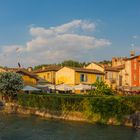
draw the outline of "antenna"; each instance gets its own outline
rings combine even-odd
[[[134,46],[136,45],[132,44],[131,45],[130,56],[133,57],[135,56],[135,51]]]
[[[17,55],[17,59],[18,67],[21,68],[20,57],[20,48],[18,46],[16,49]]]

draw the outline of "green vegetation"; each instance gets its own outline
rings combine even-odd
[[[111,66],[112,65],[112,61],[108,60],[102,60],[104,61],[100,61],[99,64],[110,65]]]
[[[33,68],[35,70],[42,69],[40,68],[45,67],[50,66],[55,64],[40,64],[42,65],[38,65]]]
[[[96,89],[95,90],[91,90],[89,94],[94,95],[98,95],[96,96],[103,95],[113,95],[113,91],[112,90],[104,81],[98,80],[92,85],[96,87]]]
[[[62,62],[57,64],[46,64],[38,65],[34,67],[34,70],[37,70],[43,67],[43,66],[47,67],[48,66],[55,66],[53,65],[59,66],[63,66],[76,67],[83,67],[88,65],[89,64],[91,63],[89,62],[81,62],[73,60],[66,60]],[[111,61],[107,60],[103,60],[103,61],[98,62],[98,64],[109,65],[111,65]]]
[[[18,97],[18,104],[23,106],[36,108],[41,109],[43,109],[53,111],[57,111],[61,113],[64,112],[77,111],[83,113],[83,115],[92,121],[107,122],[108,119],[112,117],[119,121],[120,120],[126,115],[129,115],[140,109],[140,96],[95,96],[73,95],[68,95],[46,94],[42,95],[28,94],[19,94]]]
[[[57,64],[44,64],[35,66],[34,69],[35,70],[42,68],[43,66],[47,67],[48,66],[55,66],[53,65],[59,66],[63,66],[76,67],[83,67],[88,64],[90,63],[76,61],[74,60],[66,60],[62,62]]]
[[[10,72],[2,72],[4,73],[0,73],[0,91],[4,97],[5,96],[13,97],[15,94],[16,93],[19,91],[23,88],[23,83],[22,76],[16,73]]]
[[[82,62],[71,60],[67,60],[63,61],[63,62],[58,64],[59,66],[63,66],[76,67],[84,67],[86,64],[86,62]]]

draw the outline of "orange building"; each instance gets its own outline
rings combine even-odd
[[[134,56],[127,59],[129,62],[130,60],[131,66],[131,86],[140,86],[140,55],[136,56]]]

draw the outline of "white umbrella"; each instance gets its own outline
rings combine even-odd
[[[55,85],[51,84],[46,84],[46,86],[50,89],[55,90]]]
[[[89,90],[97,88],[90,85],[80,84],[73,87],[75,90]]]
[[[61,85],[57,85],[56,88],[57,90],[64,91],[68,91],[73,90],[73,87],[70,86],[66,84],[59,84]]]
[[[44,88],[48,86],[44,85],[38,85],[35,87],[40,88]]]
[[[40,89],[32,87],[33,86],[26,86],[21,90],[26,91],[40,91]]]

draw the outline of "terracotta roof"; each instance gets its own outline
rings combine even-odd
[[[77,72],[90,73],[98,74],[102,74],[103,76],[104,73],[98,70],[94,69],[89,69],[76,67],[67,67],[70,68],[76,71]]]
[[[28,76],[33,78],[37,80],[39,80],[39,79],[35,73],[27,71],[26,69],[19,69],[15,71],[16,73],[28,75]]]
[[[8,71],[13,72],[21,68],[10,68],[4,67],[6,68],[2,68],[6,71]]]
[[[107,67],[106,66],[105,71],[111,71],[118,72],[120,71],[113,67]]]
[[[57,66],[48,66],[43,69],[42,68],[34,71],[32,72],[36,73],[44,72],[51,71],[57,71],[61,69],[63,67]]]
[[[128,60],[134,59],[139,57],[140,59],[140,55],[136,55],[138,56],[135,56],[125,59]]]
[[[125,66],[124,64],[122,65],[121,65],[113,67],[107,67],[106,66],[105,71],[111,71],[118,72],[126,67]]]

